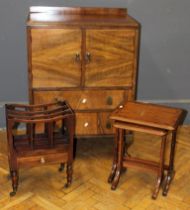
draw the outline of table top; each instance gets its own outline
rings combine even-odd
[[[117,109],[111,114],[110,119],[117,121],[123,122],[132,123],[139,125],[149,126],[151,127],[169,130],[175,130],[176,128],[179,124],[183,116],[184,110],[182,109],[159,105],[147,103],[137,102],[127,102],[125,105],[121,106]]]

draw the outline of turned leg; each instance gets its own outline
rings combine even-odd
[[[13,190],[14,191],[10,192],[10,196],[14,196],[16,194],[18,186],[18,171],[11,171],[12,186]]]
[[[70,118],[70,121],[68,121],[66,120],[65,122],[67,125],[69,133],[69,142],[68,159],[66,172],[67,174],[67,183],[65,185],[66,188],[70,186],[72,182],[73,166],[72,168],[73,160],[73,146],[74,136],[75,120],[74,115],[71,120]]]
[[[73,175],[72,163],[69,163],[68,162],[66,171],[67,175],[67,183],[65,184],[65,188],[67,188],[71,185],[72,181],[72,173]]]
[[[118,149],[118,130],[116,127],[115,131],[114,144],[114,154],[112,166],[111,172],[108,178],[108,183],[111,183],[113,181],[116,171],[117,167],[117,163]]]
[[[117,132],[119,132],[118,145],[118,153],[117,162],[117,166],[114,178],[112,182],[111,189],[114,190],[115,190],[117,186],[119,181],[122,168],[123,155],[123,151],[124,147],[123,149],[124,139],[124,133],[123,129],[118,129]]]
[[[161,193],[165,196],[167,195],[169,188],[171,182],[174,176],[174,157],[175,153],[176,137],[176,130],[175,130],[173,131],[172,132],[172,137],[171,141],[170,156],[169,165],[169,169],[166,176],[164,185],[163,189],[163,193]]]
[[[156,184],[154,191],[152,195],[152,198],[155,199],[156,199],[161,185],[163,179],[164,171],[164,160],[165,150],[166,140],[166,136],[163,136],[162,139],[161,143],[160,156],[160,160],[158,172]]]
[[[65,164],[64,163],[60,163],[60,167],[59,167],[58,171],[61,172],[64,170]]]

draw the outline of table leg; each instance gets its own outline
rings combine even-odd
[[[162,137],[160,152],[160,160],[158,174],[156,185],[153,193],[152,196],[153,199],[156,199],[161,185],[163,179],[164,167],[164,159],[165,151],[166,139],[166,135]]]
[[[161,193],[165,196],[167,195],[169,188],[171,182],[174,176],[174,157],[175,153],[176,137],[176,130],[175,130],[173,131],[172,132],[172,137],[171,141],[170,156],[169,165],[169,169],[167,173],[167,175],[165,179],[164,187],[163,188],[163,193]]]
[[[124,131],[123,129],[119,129],[119,133],[118,137],[120,138],[117,138],[118,150],[117,161],[116,170],[114,178],[112,182],[111,189],[114,190],[115,190],[118,184],[122,168],[123,155],[123,151],[124,147],[123,149],[124,139]]]
[[[15,171],[11,171],[12,186],[13,190],[14,191],[10,192],[10,196],[12,197],[12,196],[16,195],[17,190],[18,186],[18,177],[19,179],[18,174],[18,170],[13,170]]]
[[[115,128],[115,132],[114,143],[114,154],[112,166],[111,172],[108,178],[108,183],[111,183],[113,180],[116,172],[117,166],[118,149],[118,145],[119,129],[117,128]]]

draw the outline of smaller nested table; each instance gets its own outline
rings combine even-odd
[[[176,140],[176,132],[179,125],[182,121],[184,117],[185,111],[181,109],[173,108],[159,105],[143,103],[139,102],[127,102],[124,106],[122,105],[112,113],[111,117],[110,117],[113,121],[113,126],[115,129],[115,151],[111,174],[108,179],[108,182],[112,184],[110,189],[115,190],[118,184],[122,168],[125,167],[133,167],[146,169],[155,172],[157,175],[157,179],[155,187],[152,196],[153,199],[156,199],[160,188],[161,184],[163,184],[163,195],[166,196],[172,179],[174,175],[174,155]],[[158,163],[153,161],[140,159],[129,156],[124,151],[124,130],[133,131],[137,131],[155,135],[161,137],[160,158]],[[171,144],[169,161],[169,165],[166,165],[164,160],[166,145],[166,138],[170,132],[171,134]],[[167,171],[166,175],[164,178],[164,171]]]

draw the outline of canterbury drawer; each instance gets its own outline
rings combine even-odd
[[[50,102],[61,99],[63,100],[64,99],[68,101],[73,109],[76,110],[85,110],[108,109],[112,109],[116,108],[119,104],[126,100],[127,100],[127,91],[125,90],[85,90],[83,91],[34,91],[34,103],[37,104],[45,103]]]
[[[40,155],[29,157],[20,157],[18,160],[18,164],[24,166],[26,165],[27,166],[30,164],[32,166],[38,165],[43,164],[41,165],[48,163],[46,164],[57,163],[67,161],[68,157],[68,154],[66,153],[51,153],[53,154],[44,155]]]

